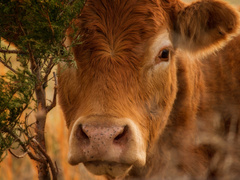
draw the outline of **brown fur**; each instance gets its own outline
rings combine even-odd
[[[205,53],[212,52],[214,48],[219,48],[219,46],[224,45],[226,41],[229,38],[228,33],[238,33],[238,28],[235,27],[239,25],[239,19],[235,17],[238,16],[237,12],[231,7],[225,3],[213,0],[206,0],[204,1],[200,1],[186,7],[179,12],[177,19],[177,24],[175,27],[175,36],[177,46],[181,46],[181,48],[187,49],[194,52],[203,50]]]
[[[239,112],[240,106],[240,36],[235,37],[239,30],[239,15],[235,9],[223,2],[214,0],[206,0],[187,5],[177,0],[114,0],[99,0],[95,1],[89,0],[83,10],[79,19],[75,22],[80,28],[81,44],[73,48],[74,54],[78,68],[70,67],[65,70],[60,66],[59,71],[59,98],[70,133],[74,123],[79,116],[100,115],[106,115],[121,118],[127,117],[135,122],[142,133],[147,144],[147,161],[144,167],[133,167],[126,177],[131,178],[172,178],[176,177],[203,178],[212,177],[217,178],[223,175],[212,167],[212,158],[221,157],[224,153],[218,154],[218,145],[212,141],[214,137],[239,141],[240,127],[240,116]],[[149,62],[147,50],[149,44],[153,42],[156,35],[164,29],[168,29],[173,44],[170,63],[166,69],[157,71],[152,70],[155,65]],[[236,179],[238,171],[234,169],[232,173]],[[205,134],[210,134],[212,138],[204,139]],[[231,164],[232,169],[239,162]],[[204,58],[199,58],[199,54],[204,54]]]

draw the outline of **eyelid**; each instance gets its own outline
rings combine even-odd
[[[173,51],[173,47],[171,46],[164,46],[164,47],[160,49],[158,53],[159,55],[159,52],[164,51],[162,50],[167,49],[172,52]]]
[[[155,59],[159,57],[160,53],[164,50],[168,50],[170,54],[171,51],[172,53],[173,48],[170,46],[166,46],[162,48],[158,51],[157,57],[156,55]]]

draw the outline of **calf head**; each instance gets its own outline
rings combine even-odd
[[[238,15],[234,9],[222,2],[211,0],[197,2],[188,6],[177,0],[139,0],[88,0],[79,18],[75,22],[79,30],[79,35],[81,43],[73,48],[77,68],[69,66],[68,68],[59,67],[59,98],[69,130],[69,150],[68,159],[70,164],[75,165],[82,162],[93,173],[99,175],[107,175],[111,177],[123,177],[134,167],[142,167],[146,165],[147,157],[152,147],[158,146],[157,141],[167,124],[177,93],[177,74],[176,65],[178,48],[194,54],[214,51],[238,31]],[[71,34],[73,30],[68,29],[68,41],[73,41]]]

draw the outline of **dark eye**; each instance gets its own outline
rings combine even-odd
[[[156,58],[156,63],[159,63],[165,61],[165,62],[169,60],[169,49],[164,49],[162,50],[161,50]]]

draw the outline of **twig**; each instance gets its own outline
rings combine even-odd
[[[15,70],[11,67],[5,62],[4,61],[0,56],[0,62],[6,67],[14,73],[16,74],[17,73],[16,70]]]
[[[70,6],[76,1],[74,0],[69,0],[69,3],[68,1],[67,6],[69,6],[70,4]],[[59,17],[62,16],[62,15],[64,11],[64,10],[59,13]]]
[[[49,26],[53,34],[54,37],[55,32],[54,34],[54,30],[51,23],[48,10],[44,11],[44,8],[42,4],[41,3],[41,8],[42,6],[43,14],[40,10],[40,14],[47,19]]]
[[[53,179],[53,180],[57,180],[57,176],[58,172],[57,168],[55,167],[50,157],[49,156],[41,146],[36,139],[33,138],[32,140],[36,145],[38,149],[39,149],[42,154],[46,159],[50,167],[52,173]]]
[[[34,72],[35,71],[37,67],[35,59],[32,51],[30,43],[28,43],[27,47],[28,45],[28,51],[30,56],[31,68],[32,72]]]
[[[14,50],[2,49],[0,48],[0,53],[9,54],[28,54],[26,53],[18,50]]]
[[[27,46],[30,58],[31,65],[31,69],[33,73],[35,71],[37,66],[36,63],[33,53],[31,47],[30,43],[27,43]],[[21,30],[24,35],[25,37],[26,35],[26,34],[23,27],[22,26],[21,22],[19,22],[19,25]]]
[[[47,163],[43,160],[38,158],[34,155],[32,153],[20,139],[20,138],[15,135],[12,131],[5,127],[4,130],[10,134],[10,135],[14,137],[16,141],[18,141],[21,146],[26,153],[27,151],[28,156],[32,159],[39,162],[43,163]],[[10,150],[9,152],[12,154],[12,153]],[[15,154],[14,155],[16,158]]]
[[[53,74],[55,83],[54,90],[53,100],[50,106],[47,106],[47,112],[51,111],[56,105],[57,93],[57,88],[58,84],[56,76],[56,74],[54,71]]]
[[[50,61],[46,69],[45,76],[43,77],[43,81],[46,82],[47,82],[48,75],[51,73],[52,69],[55,65],[55,63],[53,63],[53,58],[50,58]]]
[[[22,158],[26,156],[26,154],[28,154],[27,150],[26,152],[25,152],[21,155],[17,155],[13,153],[11,149],[8,150],[10,153],[11,154],[15,157],[18,158]]]
[[[33,152],[28,151],[28,154],[31,159],[41,163],[47,163],[45,161],[39,158],[38,158],[31,153]]]
[[[56,161],[54,162],[56,169],[57,173],[59,173],[59,169]]]

